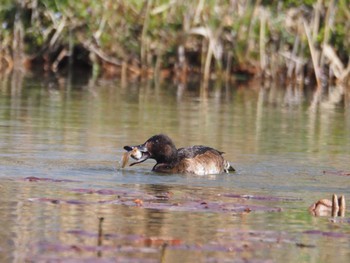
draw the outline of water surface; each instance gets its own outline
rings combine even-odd
[[[125,83],[112,80],[99,80],[95,83],[81,81],[72,84],[66,79],[53,80],[45,77],[14,76],[2,80],[0,88],[0,199],[0,262],[247,262],[312,262],[349,262],[350,229],[349,216],[332,220],[328,217],[313,217],[306,209],[318,199],[331,197],[333,193],[349,197],[350,124],[349,97],[337,88],[322,96],[320,104],[310,109],[316,93],[276,85],[232,84],[211,83],[208,89],[201,88],[199,83],[181,84],[149,81]],[[162,175],[151,172],[154,162],[150,160],[140,165],[121,169],[120,162],[124,145],[140,144],[155,133],[168,133],[178,147],[200,144],[208,145],[225,152],[225,156],[238,171],[233,174],[201,176],[181,175]]]

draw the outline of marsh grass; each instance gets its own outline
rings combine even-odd
[[[108,0],[100,2],[92,1],[4,0],[0,5],[1,32],[0,68],[2,72],[20,68],[38,68],[50,72],[68,71],[73,67],[86,67],[97,77],[102,74],[124,77],[150,77],[163,78],[172,76],[181,81],[186,81],[189,75],[198,74],[206,81],[215,78],[233,79],[237,72],[250,76],[261,76],[265,79],[282,79],[287,83],[295,82],[302,86],[306,83],[315,83],[318,89],[329,86],[333,81],[347,86],[349,82],[350,65],[349,61],[350,47],[349,31],[350,27],[349,0],[329,1],[318,0],[301,2],[296,0],[267,2],[262,0],[230,1],[199,0],[195,1],[175,0],[118,1]]]

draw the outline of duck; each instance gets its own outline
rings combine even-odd
[[[209,175],[234,172],[235,170],[228,161],[223,158],[223,152],[207,146],[199,145],[177,149],[171,138],[164,134],[158,134],[151,137],[142,144],[134,146],[124,146],[125,149],[136,162],[131,163],[130,166],[132,166],[143,162],[149,159],[154,159],[157,163],[153,166],[152,171],[160,173],[175,174],[184,174]]]

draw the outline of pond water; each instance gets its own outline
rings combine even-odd
[[[334,88],[321,96],[321,102],[313,107],[317,93],[303,91],[302,89],[272,85],[211,83],[207,89],[194,82],[186,85],[165,81],[161,83],[150,81],[125,83],[117,80],[79,81],[71,82],[66,79],[15,75],[2,79],[0,89],[0,262],[331,262],[350,262],[350,218],[313,217],[308,211],[308,207],[317,200],[331,197],[333,193],[350,198],[350,98],[342,88]],[[156,133],[167,133],[179,147],[200,144],[207,145],[223,151],[237,171],[231,174],[202,176],[184,175],[162,175],[151,172],[154,162],[150,160],[137,166],[119,168],[124,146],[140,144]]]

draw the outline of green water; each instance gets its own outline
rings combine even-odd
[[[54,80],[43,77],[15,76],[1,80],[0,88],[0,262],[248,262],[349,262],[350,226],[348,215],[333,222],[329,217],[312,217],[306,209],[318,199],[331,197],[332,193],[343,194],[350,201],[350,176],[343,175],[350,172],[350,99],[346,91],[335,88],[322,96],[320,104],[310,109],[315,93],[271,85],[261,87],[253,83],[228,85],[211,83],[208,90],[202,89],[198,83],[180,84],[169,82],[156,83],[151,81],[124,83],[113,80],[100,80],[95,83],[81,81],[71,85],[67,79]],[[233,174],[202,176],[180,175],[161,175],[150,172],[154,162],[150,160],[137,166],[120,169],[123,146],[140,144],[156,133],[168,133],[178,147],[200,144],[211,146],[225,152],[225,156],[238,171]],[[244,194],[258,198],[242,198]],[[100,229],[98,220],[104,218]],[[339,101],[339,91],[344,93]]]

